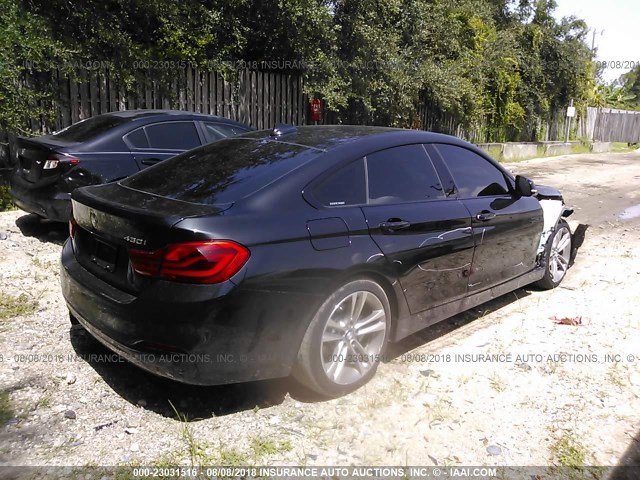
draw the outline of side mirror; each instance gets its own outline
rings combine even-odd
[[[523,196],[531,196],[536,194],[534,182],[523,176],[517,175],[515,179],[515,189],[517,194]]]

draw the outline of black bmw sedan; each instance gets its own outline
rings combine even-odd
[[[11,179],[11,194],[16,205],[23,210],[54,221],[68,222],[71,208],[70,194],[74,189],[83,186],[100,184],[122,179],[149,166],[190,149],[251,130],[249,126],[221,117],[180,111],[162,110],[132,110],[103,114],[83,120],[53,134],[32,138],[20,137],[17,142],[17,161]]]
[[[497,296],[534,282],[543,289],[558,286],[568,269],[572,235],[563,217],[571,214],[558,191],[512,175],[475,146],[456,138],[434,133],[374,127],[279,127],[274,130],[250,133],[189,151],[119,182],[74,191],[70,237],[62,252],[61,283],[71,318],[109,348],[150,372],[192,384],[219,384],[289,376],[323,395],[336,396],[356,389],[373,376],[387,344]]]

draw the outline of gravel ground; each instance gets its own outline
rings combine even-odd
[[[536,182],[561,187],[568,203],[577,207],[571,223],[580,246],[574,264],[561,288],[545,292],[521,289],[414,335],[392,348],[392,360],[380,366],[377,376],[364,388],[348,396],[330,401],[315,400],[286,380],[207,388],[184,386],[146,374],[109,353],[81,329],[71,328],[58,283],[58,257],[67,227],[48,224],[20,211],[0,213],[0,463],[7,465],[133,465],[137,464],[344,465],[616,465],[636,448],[640,426],[640,288],[640,219],[624,209],[640,203],[640,153],[584,155],[532,160],[511,165],[516,172],[529,174]],[[580,325],[557,324],[554,319],[580,318]]]

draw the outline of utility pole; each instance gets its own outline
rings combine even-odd
[[[602,36],[605,30],[603,29],[598,32],[596,28],[594,27],[592,31],[592,41],[591,50],[595,55],[595,48],[596,34],[598,33]]]

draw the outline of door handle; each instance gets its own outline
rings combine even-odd
[[[155,158],[151,158],[149,159],[143,159],[141,162],[142,164],[147,165],[154,165],[161,161],[160,159]]]
[[[379,224],[379,228],[385,231],[391,232],[405,229],[411,226],[410,222],[397,219],[390,219],[387,221]]]
[[[492,212],[485,210],[476,215],[476,219],[480,221],[487,221],[496,217],[496,214]]]

